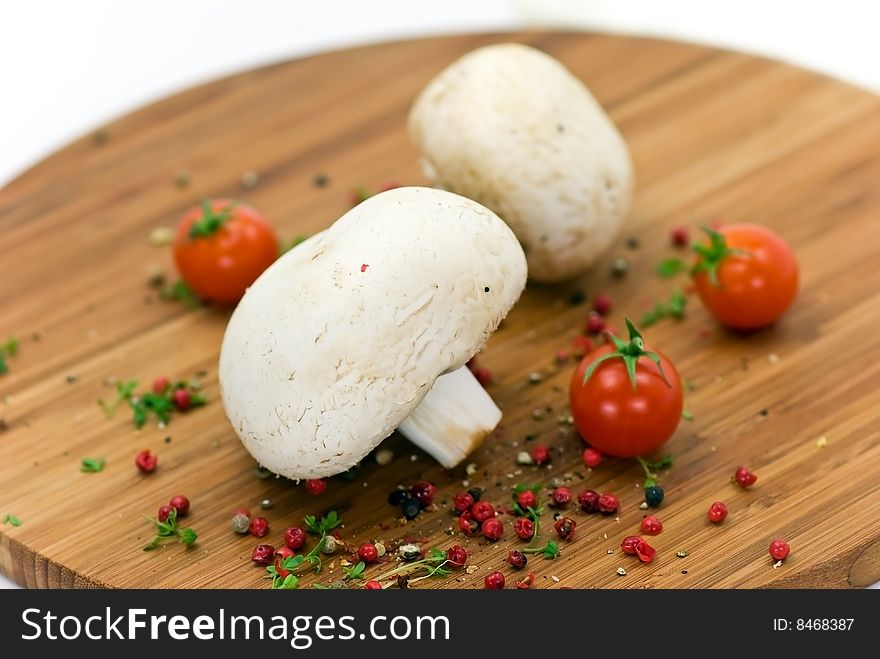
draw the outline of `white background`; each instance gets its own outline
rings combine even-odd
[[[880,91],[880,9],[874,0],[446,0],[174,0],[23,0],[2,2],[0,11],[0,186],[69,141],[138,106],[194,84],[254,66],[314,52],[387,39],[467,31],[505,30],[528,26],[557,26],[667,37],[717,45],[784,59]],[[0,588],[10,585],[0,576]]]

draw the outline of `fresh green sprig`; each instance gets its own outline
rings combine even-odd
[[[687,266],[683,260],[679,258],[670,258],[662,261],[657,265],[656,271],[659,276],[665,278],[670,278],[686,271],[687,270]]]
[[[519,550],[523,553],[528,554],[541,554],[545,559],[550,560],[556,559],[560,554],[559,544],[551,540],[544,545],[539,547],[529,547]]]
[[[145,519],[155,526],[156,534],[150,542],[143,546],[143,551],[149,551],[171,539],[176,539],[181,543],[188,546],[192,545],[196,542],[198,535],[194,529],[190,528],[183,529],[179,528],[176,509],[172,507],[171,511],[167,519],[163,522],[151,517],[144,515]]]
[[[116,396],[112,401],[108,403],[103,400],[99,400],[98,403],[102,408],[106,414],[107,418],[111,418],[120,404],[124,401],[128,400],[133,396],[134,392],[138,385],[138,380],[131,380],[124,382],[118,382],[116,385]]]
[[[9,337],[5,343],[0,344],[0,375],[7,373],[9,369],[6,359],[9,357],[14,357],[17,353],[20,345],[18,340],[13,337]]]
[[[646,478],[643,487],[647,488],[655,486],[658,476],[656,472],[669,468],[673,463],[673,456],[670,454],[665,456],[656,462],[650,462],[639,456],[636,457],[645,474]]]
[[[165,301],[178,301],[190,308],[199,308],[205,306],[205,302],[197,295],[185,281],[178,280],[170,284],[162,285],[159,291],[159,298]]]
[[[9,524],[14,527],[21,526],[22,522],[18,517],[10,513],[7,513],[2,520],[3,525]]]
[[[671,317],[677,320],[681,320],[684,317],[688,299],[684,292],[680,291],[675,291],[666,302],[658,302],[648,311],[642,317],[640,323],[641,327],[649,327],[665,317]]]
[[[104,458],[87,458],[82,458],[81,465],[81,471],[85,473],[96,473],[100,472],[104,469],[106,462]]]
[[[318,519],[313,515],[305,517],[304,522],[307,531],[315,535],[325,534],[341,525],[342,522],[335,510],[329,512],[324,516]]]
[[[127,402],[132,411],[134,426],[140,430],[147,422],[151,414],[160,422],[165,424],[169,423],[175,407],[172,396],[177,389],[187,389],[190,395],[189,404],[191,408],[205,405],[207,401],[203,392],[197,389],[190,383],[184,380],[170,384],[161,392],[149,391],[139,394],[135,394],[138,384],[136,380],[116,383],[116,397],[108,403],[102,400],[98,401],[108,418],[112,417],[119,406],[123,401]]]
[[[330,511],[319,519],[312,515],[306,517],[304,521],[306,528],[309,532],[320,536],[319,540],[308,554],[302,554],[288,557],[282,561],[279,567],[286,573],[282,576],[275,565],[269,565],[266,569],[271,582],[271,589],[296,589],[299,583],[299,578],[292,573],[305,565],[313,568],[316,573],[320,572],[322,565],[319,554],[323,548],[328,533],[342,524],[342,520],[335,511]]]

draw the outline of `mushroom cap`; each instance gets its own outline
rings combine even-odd
[[[583,272],[610,246],[630,206],[633,184],[633,171],[628,149],[617,129],[584,84],[555,59],[533,47],[512,43],[482,46],[458,59],[437,75],[419,95],[409,114],[409,130],[422,155],[421,162],[426,175],[434,184],[480,202],[495,211],[509,224],[526,250],[530,277],[537,281],[558,281]]]
[[[258,462],[275,473],[294,479],[330,476],[352,467],[396,428],[423,399],[438,376],[463,366],[480,348],[520,296],[527,277],[526,257],[512,232],[494,213],[473,201],[442,190],[408,186],[381,193],[357,205],[326,230],[301,243],[269,267],[246,292],[229,321],[222,344],[219,369],[221,395],[228,418],[245,447]]]

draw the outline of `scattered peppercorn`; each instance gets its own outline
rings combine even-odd
[[[448,566],[458,569],[463,568],[467,562],[468,556],[467,552],[461,545],[453,545],[446,550],[446,558]]]
[[[785,540],[779,539],[774,539],[769,546],[769,552],[772,558],[777,561],[783,561],[790,555],[790,546]]]
[[[628,249],[634,250],[638,249],[640,244],[638,237],[631,237],[626,240],[626,245]]]
[[[526,567],[528,560],[526,555],[520,551],[514,550],[509,552],[506,561],[516,569],[522,569]]]
[[[157,519],[161,522],[165,522],[167,520],[173,509],[173,506],[169,505],[164,505],[159,508],[157,515]]]
[[[585,330],[587,334],[594,335],[598,335],[606,328],[606,324],[603,318],[596,311],[591,311],[588,315]]]
[[[475,366],[470,369],[476,380],[484,387],[488,386],[492,381],[492,375],[490,370],[484,367]]]
[[[455,511],[459,513],[465,512],[471,508],[475,502],[474,497],[468,492],[460,492],[453,498],[453,506]]]
[[[181,495],[177,495],[170,500],[170,505],[176,509],[178,517],[183,517],[189,512],[190,506],[190,502],[187,497]]]
[[[648,563],[652,561],[656,555],[656,550],[648,542],[643,539],[640,539],[635,548],[638,557],[641,562]]]
[[[136,455],[135,464],[141,473],[150,473],[154,471],[157,465],[158,457],[154,455],[148,450],[143,450]]]
[[[235,533],[243,535],[249,533],[250,520],[248,516],[241,514],[237,514],[233,516],[231,523],[232,528]]]
[[[673,245],[677,247],[686,247],[689,243],[689,232],[687,228],[688,227],[680,226],[673,229],[670,234],[670,240]]]
[[[599,501],[600,497],[597,492],[588,489],[580,493],[577,498],[578,504],[583,511],[587,513],[593,513],[599,511]]]
[[[402,514],[408,519],[415,519],[422,510],[422,504],[417,498],[409,497],[402,502],[401,507]]]
[[[538,444],[532,448],[531,453],[532,458],[535,464],[540,466],[550,461],[551,457],[548,447],[542,444]]]
[[[606,316],[610,313],[612,306],[610,298],[605,294],[600,294],[596,296],[593,305],[593,310],[601,316]]]
[[[707,516],[711,522],[717,524],[722,522],[728,516],[728,508],[723,502],[717,501],[712,503],[708,511]]]
[[[741,466],[736,469],[734,477],[736,483],[745,489],[749,488],[757,481],[758,477],[745,466]]]
[[[284,541],[286,546],[292,550],[300,550],[305,544],[307,539],[307,535],[304,529],[298,526],[292,526],[284,530]]]
[[[433,503],[433,499],[436,494],[437,489],[435,485],[427,481],[419,481],[412,486],[410,490],[411,496],[417,498],[423,507],[428,507]]]
[[[516,589],[530,589],[534,582],[535,576],[534,572],[530,572],[527,576],[520,578],[516,583]]]
[[[572,496],[571,491],[566,487],[558,487],[553,491],[552,498],[552,505],[557,508],[562,508],[567,506],[571,502]]]
[[[664,499],[665,492],[661,486],[657,485],[654,485],[649,487],[645,488],[644,493],[645,501],[649,507],[654,508],[659,507]]]
[[[613,259],[611,266],[611,272],[612,276],[619,279],[625,277],[629,268],[629,261],[626,257],[618,256]]]
[[[268,565],[274,561],[275,549],[273,546],[266,544],[257,544],[252,552],[252,561],[259,565]]]
[[[470,511],[466,511],[459,516],[459,530],[467,536],[472,535],[478,529],[480,525],[473,517]]]
[[[250,521],[249,530],[252,535],[256,537],[265,537],[269,531],[269,524],[267,519],[262,517],[256,517]]]
[[[399,489],[395,489],[389,494],[388,499],[388,503],[391,505],[398,505],[402,504],[405,500],[409,498],[408,493],[404,490]]]
[[[164,376],[159,377],[155,378],[152,384],[152,389],[154,393],[161,394],[165,392],[169,386],[170,382],[168,378]]]
[[[575,290],[571,292],[569,297],[569,301],[572,306],[575,306],[583,303],[586,299],[586,294],[581,290]]]
[[[596,468],[602,463],[602,453],[595,448],[589,447],[584,450],[582,457],[585,465],[590,468]]]
[[[604,514],[612,514],[618,511],[619,505],[619,499],[613,494],[604,493],[599,496],[597,506],[599,511]]]
[[[184,412],[190,408],[192,400],[190,391],[187,389],[182,387],[174,390],[171,397],[173,404],[179,411]]]
[[[576,521],[568,517],[561,517],[554,523],[554,528],[559,538],[566,541],[571,539],[576,531],[577,523]]]
[[[309,494],[318,495],[322,493],[326,490],[327,485],[325,479],[308,479],[305,483],[305,489]]]
[[[474,520],[481,524],[487,520],[495,517],[495,509],[490,503],[483,501],[477,501],[472,507],[470,513]]]
[[[482,533],[487,539],[494,542],[500,539],[503,533],[503,524],[497,517],[492,517],[482,522]]]
[[[628,536],[621,542],[621,549],[624,554],[631,555],[636,555],[636,548],[638,544],[642,541],[642,538],[638,536]]]
[[[410,543],[402,545],[398,548],[398,552],[405,561],[411,561],[420,557],[421,551],[418,545]]]
[[[373,580],[371,580],[366,582],[363,588],[371,590],[381,590],[382,586],[380,582]]]
[[[358,558],[368,564],[375,562],[379,557],[379,553],[374,543],[367,542],[360,545],[357,551]]]
[[[536,494],[533,490],[527,489],[519,492],[515,495],[517,503],[521,509],[526,510],[529,508],[536,508],[538,503]]]
[[[530,518],[520,517],[514,520],[514,531],[519,538],[523,540],[530,540],[534,537],[535,529],[535,524]]]
[[[493,571],[486,576],[484,580],[484,585],[485,589],[503,589],[505,584],[505,578],[502,572],[497,571]]]
[[[642,519],[640,526],[643,534],[650,535],[656,535],[662,532],[663,527],[660,519],[653,515],[648,515]]]

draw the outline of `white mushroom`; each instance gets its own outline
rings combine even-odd
[[[293,479],[326,477],[351,468],[396,428],[447,467],[455,466],[495,428],[502,414],[465,365],[499,324],[523,291],[527,274],[525,257],[513,233],[494,213],[467,198],[432,188],[409,187],[386,191],[354,207],[327,230],[298,245],[266,270],[245,294],[229,321],[222,345],[219,370],[222,399],[230,422],[250,454],[267,469]]]
[[[530,277],[543,283],[561,280],[583,272],[610,246],[630,206],[633,183],[632,165],[627,147],[618,130],[585,86],[559,62],[543,52],[521,44],[508,43],[482,47],[463,56],[437,75],[416,99],[409,116],[410,134],[421,151],[421,162],[426,176],[436,185],[478,201],[495,211],[510,225],[526,251]]]

